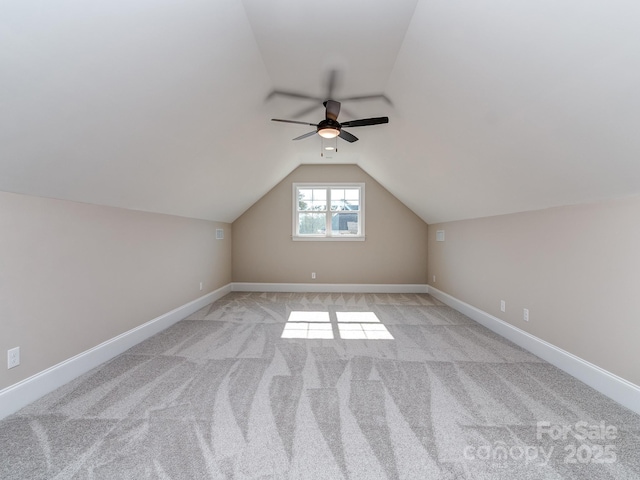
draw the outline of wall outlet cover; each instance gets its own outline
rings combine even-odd
[[[9,349],[8,352],[8,364],[7,368],[10,369],[16,367],[21,364],[20,363],[20,347],[14,347],[16,348]]]

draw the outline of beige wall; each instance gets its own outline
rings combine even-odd
[[[296,169],[233,223],[233,278],[234,282],[335,283],[391,284],[425,284],[427,267],[427,225],[371,177],[356,165],[302,165]],[[365,182],[365,216],[366,240],[362,242],[329,242],[295,241],[291,240],[292,226],[292,186],[293,182]],[[317,280],[311,280],[311,272],[317,272]]]
[[[597,204],[566,207],[465,221],[429,225],[429,283],[439,289],[640,386],[640,208],[640,196]],[[445,229],[445,242],[435,242],[436,230]],[[530,309],[530,322],[523,322],[523,308]],[[506,300],[506,313],[500,312],[500,300]],[[431,280],[436,274],[436,284]]]
[[[231,282],[231,224],[226,224],[0,192],[0,351],[3,361],[0,367],[0,389],[26,378]],[[17,346],[21,348],[21,366],[6,370],[6,350]],[[225,229],[225,240],[215,240],[215,227]],[[203,291],[199,290],[199,281],[204,281]]]

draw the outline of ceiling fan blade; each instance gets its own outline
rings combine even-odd
[[[285,96],[294,98],[303,99],[313,100],[321,103],[323,99],[305,94],[296,92],[277,90],[272,90],[268,95],[265,100],[268,100],[277,95]]]
[[[318,103],[314,103],[314,104],[299,111],[292,115],[293,118],[299,118],[312,112],[317,109],[321,107],[321,103],[319,101]]]
[[[356,117],[351,110],[348,109],[343,106],[341,106],[341,110],[339,111],[344,115],[342,116],[352,117],[350,118]]]
[[[317,125],[312,123],[299,121],[292,120],[278,119],[271,119],[272,121],[279,122],[297,124],[313,126],[317,126]]]
[[[330,71],[328,76],[327,83],[327,99],[329,99],[333,98],[333,94],[338,80],[338,75],[339,75],[338,71],[334,69]]]
[[[347,121],[342,123],[342,126],[353,127],[368,126],[370,125],[385,124],[389,122],[389,117],[375,117],[373,118],[362,119]]]
[[[339,136],[341,138],[351,143],[358,141],[358,138],[348,132],[344,131],[346,130],[341,130]]]
[[[317,133],[316,131],[313,131],[299,136],[295,138],[293,138],[294,141],[306,138],[311,136]]]
[[[368,95],[354,96],[346,98],[341,98],[341,101],[357,101],[364,100],[377,99],[379,98],[383,100],[389,104],[389,105],[393,105],[391,101],[386,95],[382,94],[372,94]]]
[[[341,103],[334,100],[328,100],[323,103],[326,108],[326,119],[330,119],[336,121],[340,111]]]

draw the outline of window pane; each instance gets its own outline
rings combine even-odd
[[[311,209],[315,211],[323,211],[327,209],[327,201],[326,203],[327,190],[323,188],[319,189],[313,189],[312,192],[313,200]]]
[[[346,200],[345,203],[345,210],[350,211],[355,211],[359,210],[359,201],[357,200]]]
[[[359,189],[345,189],[345,205],[347,206],[346,210],[359,210],[360,198],[360,193]]]
[[[326,203],[326,198],[327,190],[324,188],[320,189],[313,189],[313,200],[316,201],[325,201]]]
[[[310,210],[310,203],[312,200],[312,189],[298,189],[298,210]]]
[[[298,209],[301,211],[322,211],[326,210],[326,189],[298,189]]]
[[[358,213],[354,212],[350,212],[346,213],[332,213],[331,221],[332,233],[335,235],[356,235],[359,233],[358,228]]]
[[[341,201],[345,200],[345,190],[343,189],[333,189],[332,188],[331,193],[332,200]]]
[[[331,211],[344,211],[359,210],[359,189],[331,189]]]
[[[333,211],[340,210],[344,210],[344,189],[331,189],[331,210]]]
[[[345,199],[348,201],[356,201],[356,203],[359,199],[359,189],[346,189],[345,192]]]
[[[320,234],[324,235],[326,230],[326,213],[300,213],[298,216],[298,233],[301,235],[316,235]]]

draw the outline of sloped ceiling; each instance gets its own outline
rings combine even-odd
[[[429,223],[493,215],[640,194],[640,3],[633,1],[587,2],[579,0],[525,2],[453,0],[338,1],[264,0],[137,0],[105,2],[5,0],[0,9],[0,190],[214,220],[232,221],[300,163],[357,163]],[[313,103],[282,97],[265,98],[273,88],[323,96],[327,73],[334,68],[341,72],[336,98],[375,93],[386,93],[393,105],[380,100],[344,102],[340,120],[388,115],[390,124],[350,130],[361,139],[352,145],[342,141],[332,158],[321,157],[319,136],[292,143],[291,138],[310,130],[305,126],[270,123],[270,118],[288,118]],[[323,117],[321,105],[301,119],[315,123]]]

